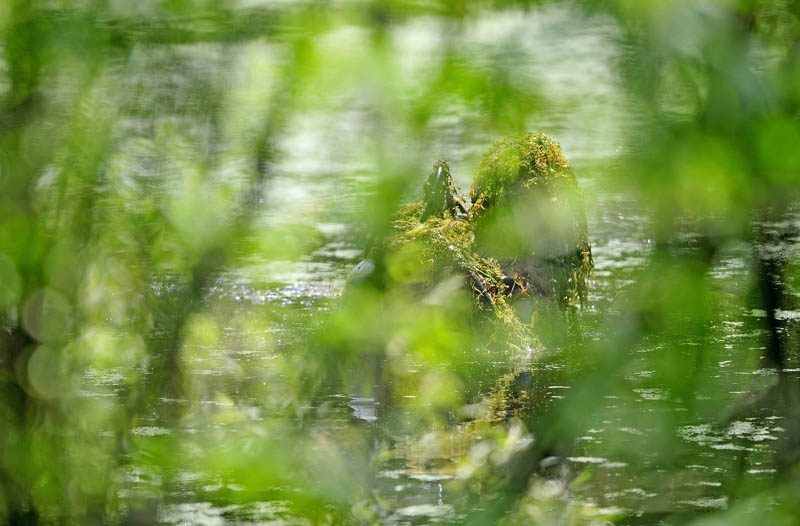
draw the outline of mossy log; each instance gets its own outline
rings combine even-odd
[[[395,235],[389,242],[390,251],[399,251],[411,245],[417,247],[429,267],[425,276],[430,286],[449,276],[460,275],[474,292],[475,304],[480,309],[492,309],[511,331],[526,333],[537,310],[555,306],[569,318],[586,299],[588,277],[592,267],[591,251],[582,200],[575,176],[559,145],[543,133],[533,132],[499,140],[484,154],[470,192],[471,205],[455,189],[447,162],[438,161],[424,184],[422,197],[398,211],[394,218]],[[528,309],[513,309],[512,304],[528,299]]]

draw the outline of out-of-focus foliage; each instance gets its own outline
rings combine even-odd
[[[381,1],[347,2],[8,0],[0,5],[0,519],[10,524],[303,523],[634,524],[786,524],[796,522],[800,434],[798,358],[800,131],[800,5],[796,0],[539,2]],[[547,282],[540,305],[514,305],[529,344],[510,343],[480,308],[464,275],[431,271],[462,248],[509,265],[557,247],[561,235],[586,237],[586,224],[570,212],[571,199],[518,200],[472,232],[446,217],[424,219],[442,228],[411,232],[397,211],[416,199],[433,161],[446,157],[460,188],[474,182],[472,200],[501,199],[492,178],[516,180],[514,155],[500,139],[540,128],[563,144],[569,163],[552,148],[546,163],[574,167],[588,211],[596,265],[594,284],[583,281],[589,256]],[[350,267],[367,254],[379,265],[370,279],[340,296]],[[556,306],[575,307],[585,298],[585,308],[569,324]],[[441,234],[464,242],[451,248],[429,238]]]

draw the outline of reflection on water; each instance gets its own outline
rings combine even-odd
[[[210,502],[183,503],[166,506],[158,519],[160,523],[173,525],[222,526],[227,524],[250,525],[267,525],[304,526],[310,523],[305,520],[292,517],[290,509],[285,502],[277,501],[270,501],[220,507],[216,507]]]
[[[301,244],[282,257],[254,258],[229,271],[211,287],[208,299],[232,319],[249,319],[248,340],[237,341],[237,326],[224,327],[229,347],[212,347],[186,359],[204,397],[202,410],[210,422],[188,422],[182,433],[203,433],[211,428],[267,419],[271,410],[286,411],[286,401],[274,399],[274,407],[259,407],[253,394],[277,379],[252,374],[259,363],[288,358],[299,328],[313,326],[320,312],[334,308],[349,271],[364,254],[347,213],[369,201],[376,167],[363,165],[358,149],[370,147],[362,132],[371,116],[352,101],[343,101],[341,113],[311,113],[287,125],[294,132],[279,146],[285,155],[271,182],[258,223],[265,229],[290,227],[287,236],[314,239],[312,251]],[[581,316],[586,340],[603,341],[613,336],[604,321],[620,311],[619,298],[637,285],[637,274],[652,255],[648,214],[633,197],[605,190],[602,169],[619,158],[620,129],[636,118],[618,97],[613,67],[621,54],[614,44],[617,31],[607,20],[588,18],[561,6],[522,15],[516,12],[483,17],[466,29],[458,45],[484,59],[484,67],[490,70],[501,46],[512,46],[517,52],[501,55],[514,63],[512,83],[536,84],[546,102],[530,127],[544,129],[562,143],[587,196],[595,270],[588,305]],[[576,488],[572,496],[611,516],[623,510],[632,516],[685,509],[725,508],[729,498],[723,475],[746,454],[748,467],[742,477],[771,477],[771,451],[786,429],[766,406],[757,414],[723,423],[714,413],[704,420],[681,422],[678,428],[685,449],[670,458],[682,464],[667,471],[658,441],[662,428],[691,404],[702,406],[705,399],[687,400],[659,383],[659,375],[653,364],[654,342],[641,341],[629,370],[617,371],[615,388],[597,413],[583,415],[584,431],[576,438],[572,456],[544,458],[541,469],[552,477],[535,491],[560,496],[565,482],[579,472],[590,473],[590,481]],[[389,509],[385,524],[459,523],[447,486],[456,476],[457,460],[491,454],[478,443],[454,444],[449,457],[433,459],[414,450],[425,448],[425,437],[412,446],[397,437],[391,455],[375,464],[375,487]],[[215,103],[198,99],[188,87],[195,86],[200,94],[213,93],[192,71],[210,67],[226,71],[231,50],[210,45],[197,49],[181,48],[139,50],[133,57],[140,73],[131,90],[160,99],[156,101],[131,100],[130,107],[165,107],[177,113],[192,114],[191,104]],[[205,480],[205,474],[182,471],[157,519],[161,524],[301,524],[281,498],[217,507],[205,498],[220,492],[238,493],[242,489],[228,480]],[[714,351],[703,359],[717,367],[715,389],[725,389],[733,396],[763,391],[776,382],[777,371],[758,365],[760,335],[747,320],[764,313],[730,310],[719,325],[708,328]],[[491,138],[463,136],[469,120],[482,118],[456,108],[435,120],[438,129],[428,146],[431,161],[445,156],[462,186],[470,180],[476,156]],[[409,20],[394,36],[399,68],[405,68],[408,82],[417,82],[437,59],[428,44],[444,41],[440,28],[432,19]],[[366,443],[383,440],[376,399],[347,392],[319,406],[331,428],[353,428]],[[726,246],[709,271],[715,286],[734,295],[746,280],[752,258],[747,246]],[[89,370],[84,374],[84,397],[114,396],[125,389],[124,370]],[[131,433],[142,438],[166,437],[171,430],[144,422]],[[546,386],[548,403],[560,401],[571,386],[558,383]],[[335,44],[358,46],[362,37],[355,29],[346,35],[328,35]],[[144,169],[149,146],[130,140],[137,166]],[[128,473],[130,488],[149,485],[154,473]],[[685,340],[676,351],[690,359],[698,341]],[[128,134],[149,135],[132,113]],[[215,384],[230,385],[236,399],[218,396]],[[628,455],[653,440],[651,456]],[[778,317],[789,322],[800,319],[797,311],[780,311]],[[188,122],[198,135],[207,133],[207,122]],[[264,488],[273,497],[293,488]],[[796,250],[797,239],[789,239],[781,250]],[[532,372],[546,378],[552,363]],[[531,440],[520,431],[519,448]],[[162,70],[168,64],[167,75],[148,73]],[[177,398],[163,403],[189,403]]]

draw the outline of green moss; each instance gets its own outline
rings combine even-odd
[[[440,217],[432,217],[424,221],[420,221],[423,203],[413,203],[404,207],[396,213],[394,223],[395,235],[389,243],[389,252],[398,253],[413,246],[417,251],[417,260],[426,267],[424,274],[431,278],[430,286],[441,280],[454,275],[461,275],[472,290],[474,306],[478,311],[492,311],[501,324],[498,328],[504,340],[510,341],[512,345],[525,346],[534,340],[529,328],[516,317],[505,294],[504,271],[495,259],[479,255],[474,248],[474,235],[471,223],[446,212]]]
[[[545,309],[561,310],[574,320],[576,308],[586,300],[587,280],[592,267],[591,254],[581,196],[573,173],[558,144],[540,131],[498,140],[485,154],[471,189],[472,207],[468,206],[453,184],[449,168],[444,161],[438,161],[424,184],[421,199],[398,210],[393,219],[394,234],[387,244],[387,251],[415,267],[394,274],[399,280],[404,275],[413,282],[405,284],[422,293],[442,280],[461,275],[473,292],[473,301],[478,311],[492,311],[499,321],[504,340],[523,347],[536,341],[530,319],[520,320],[511,307],[509,276],[514,279],[516,292],[531,298],[536,312]],[[498,244],[519,233],[519,225],[513,215],[522,213],[527,230],[509,255],[497,250]],[[552,222],[548,211],[559,212],[565,224],[554,232],[546,223]],[[532,210],[541,213],[525,216],[524,212]],[[482,244],[482,237],[490,241]]]
[[[588,289],[587,283],[592,267],[591,253],[582,196],[572,169],[559,144],[541,132],[531,132],[498,140],[484,154],[470,192],[473,203],[469,216],[477,237],[476,249],[500,258],[500,264],[509,274],[516,271],[526,275],[536,286],[540,293],[556,300],[559,307],[575,320],[575,307],[586,302]],[[513,246],[513,254],[502,254],[502,242],[508,243],[509,236],[520,233],[520,225],[523,229],[517,244]],[[545,224],[558,222],[558,239],[552,239],[553,234],[545,231]],[[529,222],[520,224],[527,217]]]
[[[571,167],[563,154],[560,145],[541,132],[531,132],[502,139],[494,143],[484,155],[480,164],[470,192],[470,197],[473,203],[473,215],[477,216],[486,208],[502,203],[510,194],[521,186],[529,186],[543,180],[547,181],[558,177],[564,177],[574,180]]]

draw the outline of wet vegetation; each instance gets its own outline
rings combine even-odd
[[[795,524],[800,516],[796,488],[800,480],[800,210],[800,4],[795,0],[615,1],[372,1],[358,2],[6,0],[0,6],[0,520],[11,525],[66,524]]]

